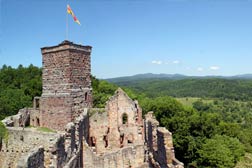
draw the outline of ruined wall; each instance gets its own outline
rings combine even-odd
[[[30,119],[29,124],[30,126],[39,127],[40,125],[40,115],[39,110],[35,109],[31,109],[30,114]]]
[[[157,127],[159,126],[159,122],[155,119],[153,112],[150,112],[145,115],[145,135],[146,133],[145,140],[146,140],[149,153],[149,159],[153,167],[170,168],[182,168],[184,167],[183,163],[179,162],[175,157],[174,148],[173,146],[172,135],[166,128],[162,127]]]
[[[108,138],[109,146],[113,149],[117,149],[126,146],[131,145],[142,144],[144,143],[143,130],[142,116],[138,115],[141,113],[141,109],[138,105],[137,103],[130,99],[127,95],[123,90],[119,88],[115,93],[115,95],[110,98],[106,105],[106,110],[108,114],[108,130],[109,128]]]
[[[83,150],[84,162],[83,166],[89,168],[131,168],[129,167],[136,168],[149,168],[149,165],[145,158],[145,152],[144,145],[140,145],[136,146],[122,148],[117,150],[117,151],[112,152],[108,152],[102,155],[99,155],[93,152],[91,148],[87,144],[83,143]]]
[[[65,41],[57,46],[49,47],[45,47],[41,49],[43,57],[43,72],[42,76],[43,88],[42,95],[40,99],[40,114],[41,126],[51,128],[57,130],[63,130],[64,126],[68,123],[74,120],[78,115],[82,113],[84,108],[92,106],[91,79],[91,66],[90,62],[91,46],[83,46],[72,43],[68,41]]]
[[[154,115],[153,112],[148,112],[145,116],[145,141],[147,142],[148,150],[153,153],[155,152],[153,151],[157,151],[158,148],[157,143],[157,129],[159,125],[159,122],[156,120]]]
[[[24,109],[20,109],[16,115],[11,116],[7,117],[3,120],[2,121],[6,126],[11,127],[22,127],[29,126],[30,124],[31,119],[35,118],[37,118],[35,117],[39,115],[39,110],[32,108],[22,108]]]
[[[16,115],[11,116],[7,117],[2,121],[6,126],[11,127],[18,127],[35,126],[40,126],[40,118],[39,107],[37,107],[39,104],[39,99],[40,98],[36,97],[34,99],[34,104],[33,108],[26,108],[20,109]]]
[[[108,121],[107,112],[105,112],[105,109],[91,109],[89,110],[90,114],[89,123],[90,127],[90,131],[89,139],[88,143],[93,150],[95,152],[101,154],[99,153],[104,153],[107,149],[110,150],[108,145],[108,141],[107,136],[109,131],[108,126]]]
[[[89,109],[90,116],[89,121],[90,129],[89,133],[90,137],[88,142],[83,141],[83,167],[95,168],[110,167],[110,168],[123,167],[145,168],[150,166],[147,158],[145,145],[144,140],[144,135],[142,115],[142,111],[137,102],[130,99],[127,95],[123,90],[119,88],[115,93],[115,95],[110,98],[106,104],[105,109]]]
[[[75,122],[68,123],[65,132],[65,139],[66,137],[65,146],[67,157],[65,160],[64,168],[83,167],[83,158],[86,156],[83,156],[83,142],[86,142],[89,138],[89,123],[88,110],[89,109],[85,108],[83,113],[80,114],[74,121]]]
[[[3,159],[0,163],[0,167],[12,168],[17,166],[17,163],[19,163],[19,159],[24,157],[30,153],[35,148],[42,146],[45,151],[44,157],[44,161],[46,166],[52,165],[53,160],[50,158],[54,158],[53,155],[54,155],[53,150],[58,148],[54,145],[61,139],[60,135],[53,133],[49,133],[38,131],[34,128],[24,128],[24,129],[20,127],[7,127],[8,129],[9,134],[7,143],[3,141],[3,145],[0,154],[0,158],[4,158]]]
[[[168,167],[167,164],[172,164],[175,157],[173,147],[172,138],[172,134],[166,129],[162,127],[158,127],[157,132],[157,150],[154,154],[154,159],[158,161],[161,167]]]
[[[7,144],[3,141],[0,153],[0,167],[11,168],[21,166],[34,165],[30,167],[61,167],[68,168],[79,167],[83,167],[83,155],[82,142],[85,141],[86,142],[89,136],[89,121],[87,113],[87,109],[83,109],[83,113],[78,116],[74,121],[69,123],[64,127],[65,131],[58,133],[51,133],[39,131],[35,128],[9,127],[7,127],[9,134]],[[41,150],[35,150],[39,148]],[[43,166],[40,165],[43,163]]]
[[[107,101],[105,109],[89,109],[90,114],[90,118],[89,122],[90,128],[90,138],[88,144],[92,147],[93,151],[100,154],[104,153],[108,151],[114,151],[124,147],[144,144],[144,135],[142,115],[142,110],[136,101],[131,100],[123,90],[119,88],[111,98]]]

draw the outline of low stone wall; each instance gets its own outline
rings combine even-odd
[[[22,127],[29,126],[30,124],[30,114],[33,113],[38,113],[38,110],[31,108],[22,108],[24,109],[20,109],[18,113],[16,115],[10,116],[6,118],[3,120],[2,121],[6,126],[11,127]]]
[[[0,167],[10,168],[15,167],[17,167],[17,163],[18,163],[20,158],[24,158],[28,156],[33,150],[39,146],[42,146],[45,152],[44,155],[44,165],[48,166],[53,164],[53,157],[54,153],[52,152],[58,147],[54,145],[56,145],[58,141],[59,141],[63,138],[58,134],[54,133],[50,133],[38,131],[34,128],[24,128],[24,129],[20,127],[7,127],[9,133],[7,143],[3,142],[2,148],[0,152],[0,158],[3,158],[0,162]]]
[[[86,168],[108,168],[106,167],[113,168],[130,168],[128,167],[137,168],[149,168],[149,166],[148,162],[145,158],[145,149],[144,145],[140,145],[136,146],[122,148],[118,150],[113,152],[105,153],[102,155],[98,155],[94,153],[91,147],[89,147],[87,143],[83,143],[83,154],[84,158],[83,162],[84,162],[83,166]]]

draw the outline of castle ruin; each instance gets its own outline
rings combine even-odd
[[[105,108],[92,108],[91,66],[90,62],[90,58],[92,47],[79,45],[73,43],[68,41],[64,41],[56,46],[42,48],[43,66],[42,82],[43,88],[41,97],[34,97],[33,108],[26,108],[19,110],[18,114],[7,118],[3,120],[9,132],[8,139],[4,140],[0,143],[0,167],[3,168],[114,168],[181,168],[185,166],[175,158],[172,139],[172,135],[165,127],[159,127],[159,123],[155,118],[152,112],[146,113],[144,120],[142,117],[142,110],[137,101],[131,100],[123,90],[119,88],[111,98],[106,103]],[[47,132],[42,131],[38,128],[48,128],[54,131]]]

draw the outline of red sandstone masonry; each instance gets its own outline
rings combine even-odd
[[[41,49],[43,57],[43,73],[42,77],[43,83],[43,90],[42,95],[40,101],[40,120],[41,126],[51,128],[57,130],[64,130],[65,125],[73,120],[77,117],[83,112],[84,108],[92,106],[91,79],[91,66],[90,62],[91,46],[86,46],[78,45],[68,41],[65,41],[57,46],[49,47],[45,47]]]

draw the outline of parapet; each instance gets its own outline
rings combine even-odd
[[[77,50],[91,53],[92,47],[90,46],[85,46],[78,44],[74,44],[74,43],[67,40],[64,41],[58,45],[56,46],[45,47],[41,48],[42,54],[55,52],[67,50]]]

